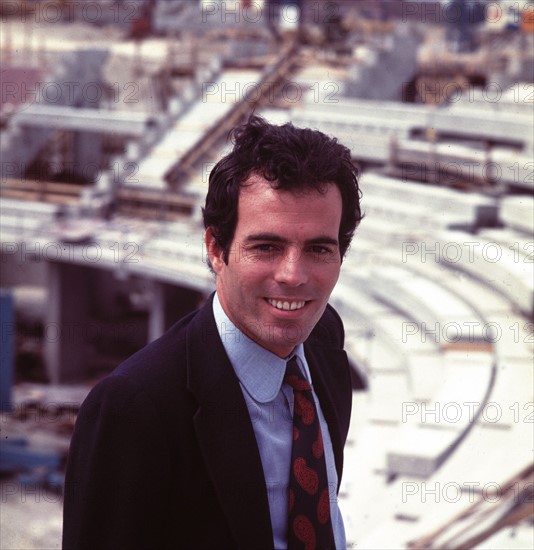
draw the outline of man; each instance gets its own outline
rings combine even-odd
[[[216,290],[203,307],[177,322],[166,334],[128,359],[93,389],[80,411],[70,450],[66,477],[63,544],[65,549],[200,549],[345,548],[345,536],[336,498],[342,471],[343,449],[349,426],[352,390],[341,320],[327,302],[339,275],[341,262],[361,217],[356,173],[348,149],[318,131],[294,128],[290,123],[278,128],[253,115],[246,124],[234,130],[234,148],[211,172],[204,216],[209,264],[216,276]],[[318,511],[310,520],[303,508]],[[305,439],[312,430],[314,442],[309,446]]]

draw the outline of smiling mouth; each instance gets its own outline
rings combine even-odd
[[[288,311],[293,311],[301,309],[306,305],[307,301],[288,301],[274,300],[269,298],[265,300],[272,306],[279,310]]]

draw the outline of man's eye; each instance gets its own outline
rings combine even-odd
[[[261,244],[256,244],[250,247],[248,251],[251,256],[255,256],[259,258],[263,257],[265,258],[270,257],[277,252],[274,244],[263,243]]]
[[[315,254],[326,254],[331,253],[331,250],[323,246],[316,245],[318,246],[312,246],[311,248],[311,252],[313,252]]]

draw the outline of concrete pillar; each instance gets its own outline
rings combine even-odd
[[[13,297],[10,292],[0,289],[0,327],[1,335],[0,358],[0,412],[11,412],[12,408],[11,394],[13,378],[14,362],[15,332],[15,323]]]
[[[102,165],[102,135],[92,132],[75,132],[73,140],[73,150],[74,158],[73,175],[85,182],[92,182],[98,179],[100,168]]]
[[[45,365],[48,377],[51,383],[58,383],[78,380],[83,378],[87,371],[86,339],[91,327],[88,326],[89,298],[89,286],[91,271],[87,267],[50,261],[48,286],[49,292],[49,305],[45,320],[43,340]]]
[[[178,320],[200,306],[204,296],[200,293],[191,289],[180,287],[166,283],[153,281],[153,299],[149,315],[148,341],[150,342],[156,339],[160,336]]]
[[[165,289],[163,283],[153,282],[152,286],[153,288],[153,298],[149,314],[148,333],[148,342],[152,342],[161,336],[165,330]]]

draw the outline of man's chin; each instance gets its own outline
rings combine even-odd
[[[286,357],[291,354],[295,347],[305,341],[309,335],[308,331],[303,332],[301,328],[297,325],[293,324],[294,325],[287,325],[273,330],[269,339],[260,344],[261,345],[270,351],[281,357]]]

